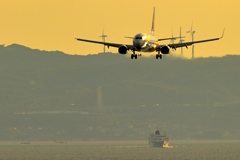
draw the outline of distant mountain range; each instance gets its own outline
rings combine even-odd
[[[220,58],[199,58],[191,60],[175,58],[170,55],[163,56],[163,60],[157,60],[153,57],[148,58],[140,57],[136,60],[132,60],[128,57],[123,55],[110,53],[101,53],[97,55],[79,56],[81,55],[68,55],[58,51],[54,51],[50,52],[33,49],[19,45],[15,44],[8,46],[0,46],[0,112],[5,113],[55,111],[59,110],[64,111],[72,110],[92,112],[98,107],[103,111],[127,109],[142,106],[160,106],[164,107],[173,106],[178,107],[185,106],[210,106],[214,107],[233,106],[238,106],[240,103],[240,92],[239,88],[240,76],[240,56],[227,56]]]

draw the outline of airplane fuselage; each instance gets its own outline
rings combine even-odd
[[[157,44],[156,45],[157,40],[154,36],[143,33],[138,33],[140,34],[136,34],[133,39],[133,45],[136,49],[136,51],[147,52],[151,52],[155,51]]]

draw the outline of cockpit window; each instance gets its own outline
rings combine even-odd
[[[136,39],[142,39],[142,37],[140,36],[138,37],[134,38]]]

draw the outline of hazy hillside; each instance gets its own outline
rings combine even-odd
[[[49,52],[32,49],[15,44],[7,47],[0,46],[0,99],[1,103],[0,110],[6,117],[4,118],[10,119],[11,115],[31,113],[28,118],[18,117],[8,122],[1,122],[5,134],[9,134],[9,128],[16,126],[21,126],[26,129],[33,126],[42,128],[47,127],[46,120],[57,122],[52,124],[53,127],[61,121],[61,125],[55,130],[51,128],[51,135],[56,132],[64,138],[64,133],[70,137],[80,139],[85,137],[91,138],[89,127],[95,128],[103,134],[112,129],[118,124],[117,129],[121,129],[123,136],[117,134],[111,138],[118,136],[124,138],[124,135],[129,135],[139,133],[138,137],[142,138],[148,134],[149,130],[153,129],[157,125],[169,131],[176,137],[181,139],[192,136],[186,134],[191,132],[196,138],[204,138],[203,134],[212,133],[208,138],[214,137],[214,133],[217,133],[220,139],[225,132],[234,132],[234,138],[240,137],[239,129],[236,129],[240,120],[235,118],[235,114],[240,111],[238,106],[240,103],[240,91],[238,85],[240,78],[240,56],[228,56],[221,58],[201,58],[193,60],[187,60],[178,58],[174,58],[168,55],[164,56],[162,60],[156,60],[154,57],[148,58],[141,57],[137,60],[132,60],[128,57],[122,55],[109,53],[85,56],[67,55],[61,52]],[[65,118],[56,114],[46,117],[50,111],[54,113],[57,111],[70,111],[77,113],[76,117],[63,114]],[[97,106],[97,97],[101,97],[101,102],[103,105],[103,114],[92,115],[91,113],[95,113]],[[76,121],[80,122],[87,130],[83,132],[82,128],[78,126],[78,131],[74,131],[74,124],[71,129],[71,124]],[[102,126],[96,122],[110,122]],[[25,126],[26,119],[30,119],[31,123]],[[220,123],[226,123],[227,128],[222,128]],[[46,134],[41,135],[42,139],[51,137],[47,136]],[[164,107],[164,114],[158,109]],[[88,116],[82,116],[83,110]],[[44,119],[39,120],[39,113]],[[212,108],[206,114],[206,110],[210,107]],[[144,123],[140,122],[144,116]],[[227,107],[232,108],[229,112]],[[97,138],[95,134],[92,138]],[[58,129],[65,130],[60,132]],[[182,135],[177,134],[181,131]],[[69,134],[70,131],[75,134]],[[129,126],[133,131],[129,130]],[[10,138],[14,139],[14,135]],[[217,126],[217,128],[210,129]]]
[[[127,57],[121,55],[108,53],[104,54],[89,56],[72,56],[59,52],[48,52],[31,49],[16,45],[6,47],[1,47],[0,61],[1,85],[2,90],[1,101],[10,107],[15,107],[20,108],[24,106],[40,107],[52,105],[63,106],[74,104],[80,107],[96,106],[97,89],[101,86],[103,95],[103,103],[107,106],[126,106],[131,105],[154,104],[213,104],[216,102],[231,103],[240,101],[240,92],[238,88],[240,65],[240,56],[230,56],[222,58],[214,58],[190,60],[176,59],[169,58],[165,55],[163,60],[157,60],[153,58],[141,58],[137,60],[132,60]],[[14,103],[10,98],[15,98]]]

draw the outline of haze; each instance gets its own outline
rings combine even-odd
[[[182,33],[186,36],[185,41],[191,41],[190,35],[185,32],[190,29],[193,20],[193,28],[196,32],[195,36],[195,40],[209,38],[213,38],[221,36],[223,28],[226,28],[224,38],[219,41],[195,45],[195,57],[200,57],[223,56],[227,54],[240,54],[239,50],[237,46],[240,25],[240,15],[238,10],[240,5],[240,1],[232,0],[218,2],[214,1],[200,0],[191,1],[191,0],[171,1],[147,0],[149,1],[140,0],[131,0],[133,1],[122,0],[116,3],[116,1],[104,0],[83,1],[73,0],[66,1],[62,0],[53,0],[49,1],[43,0],[23,0],[19,1],[13,0],[2,0],[0,7],[0,16],[1,20],[0,35],[0,44],[8,45],[14,43],[21,44],[32,48],[36,48],[42,50],[59,50],[69,54],[78,54],[82,55],[91,54],[96,54],[103,51],[103,45],[91,44],[76,41],[73,37],[74,29],[78,37],[96,40],[102,40],[98,37],[102,34],[103,27],[105,27],[105,32],[108,36],[106,41],[128,44],[133,42],[129,39],[124,39],[123,36],[132,36],[139,32],[150,33],[152,13],[154,5],[156,9],[155,36],[159,38],[169,37],[173,33],[174,36],[178,36],[180,25],[182,28]],[[184,54],[187,58],[191,56],[191,47],[188,49],[184,49]],[[106,51],[117,53],[117,48],[110,48]],[[180,49],[177,49],[176,54],[180,53]],[[169,43],[168,40],[162,43]]]
[[[240,139],[239,125],[240,121],[239,114],[240,94],[238,85],[240,80],[240,56],[227,56],[220,58],[197,58],[193,60],[187,60],[179,58],[174,58],[170,55],[165,57],[162,61],[157,61],[154,57],[148,58],[141,57],[137,60],[132,60],[128,57],[109,53],[85,56],[73,56],[58,52],[49,52],[30,49],[19,45],[11,45],[7,47],[0,46],[0,85],[1,89],[0,96],[0,141],[6,141],[65,140],[69,141],[74,140],[144,140],[146,145],[149,133],[155,130],[156,126],[168,133],[172,140],[181,139],[189,140],[200,139],[216,139],[221,140]]]

